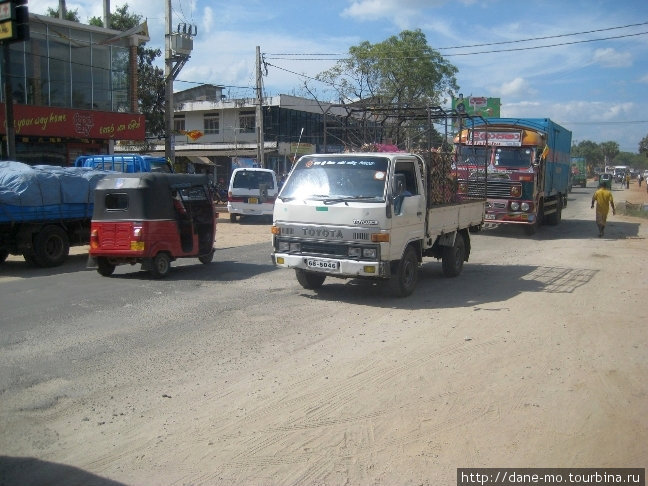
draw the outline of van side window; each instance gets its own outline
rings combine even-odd
[[[105,206],[107,210],[112,211],[124,210],[128,209],[128,205],[129,201],[127,193],[110,193],[105,196]]]

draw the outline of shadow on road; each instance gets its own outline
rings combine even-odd
[[[124,484],[95,475],[75,467],[44,461],[35,458],[0,456],[0,486],[16,485],[25,486],[40,486],[45,484],[54,486],[58,485],[65,486],[124,486]]]
[[[441,265],[431,261],[421,268],[417,289],[411,296],[404,298],[391,298],[385,284],[359,279],[346,281],[329,278],[317,292],[304,291],[303,296],[312,299],[337,300],[346,303],[404,309],[427,309],[482,306],[496,302],[500,303],[525,292],[546,293],[572,293],[576,289],[590,282],[598,270],[520,265],[485,265],[475,264],[467,265],[460,276],[456,278],[444,278],[442,272]]]
[[[571,240],[580,239],[598,239],[598,228],[595,222],[593,213],[592,220],[564,219],[559,225],[553,226],[544,225],[539,228],[536,234],[530,236],[525,234],[524,229],[521,225],[496,225],[487,226],[478,234],[490,237],[499,237],[516,238],[541,241],[546,240],[554,240],[567,239]],[[639,234],[640,223],[621,221],[610,214],[607,224],[605,238],[610,239],[621,239],[636,238]]]

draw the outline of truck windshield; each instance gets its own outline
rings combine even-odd
[[[514,147],[497,147],[495,155],[495,166],[499,167],[520,168],[527,168],[531,166],[533,159],[534,150],[530,148]]]
[[[484,147],[475,147],[457,146],[457,159],[456,163],[460,166],[466,165],[471,166],[475,166],[479,165],[484,166],[487,158],[488,153],[488,149]]]
[[[288,199],[353,200],[369,200],[373,199],[384,201],[385,195],[385,184],[388,165],[388,158],[376,156],[356,156],[350,154],[346,156],[326,157],[304,157],[298,161],[286,183],[283,187],[279,197],[284,200]]]

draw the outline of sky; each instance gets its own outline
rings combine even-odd
[[[307,96],[304,83],[323,101],[333,100],[330,88],[312,79],[349,53],[349,48],[362,42],[379,43],[406,30],[419,29],[425,34],[428,44],[458,69],[457,81],[463,96],[497,97],[501,99],[501,117],[550,118],[572,131],[572,141],[617,142],[621,151],[637,153],[640,140],[648,135],[648,0],[536,0],[529,2],[510,0],[332,0],[325,1],[267,0],[233,1],[205,0],[171,0],[171,25],[185,24],[195,26],[192,55],[174,81],[174,92],[205,83],[226,86],[225,93],[232,98],[255,97],[256,49],[258,45],[266,64],[263,79],[264,95],[285,94]],[[147,20],[151,39],[146,47],[164,49],[167,1],[163,0],[110,1],[112,9],[128,4],[129,10]],[[77,11],[80,21],[86,23],[90,17],[103,17],[103,2],[96,0],[66,0],[67,10]],[[58,0],[29,0],[29,12],[45,15],[48,8],[58,9]],[[163,54],[157,65],[164,67]]]

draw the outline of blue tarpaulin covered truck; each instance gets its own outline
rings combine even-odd
[[[90,168],[41,165],[33,166],[13,161],[0,162],[0,263],[4,262],[9,254],[23,256],[27,262],[43,267],[50,267],[62,264],[68,256],[70,246],[87,244],[89,240],[89,231],[94,202],[94,190],[98,181],[110,172]]]
[[[533,234],[541,224],[557,225],[561,222],[562,209],[566,207],[570,181],[571,157],[571,132],[548,118],[487,118],[466,123],[455,138],[455,158],[457,182],[460,194],[468,195],[486,185],[487,199],[485,221],[494,224],[517,224],[523,227],[528,234]],[[486,174],[478,166],[486,164]]]

